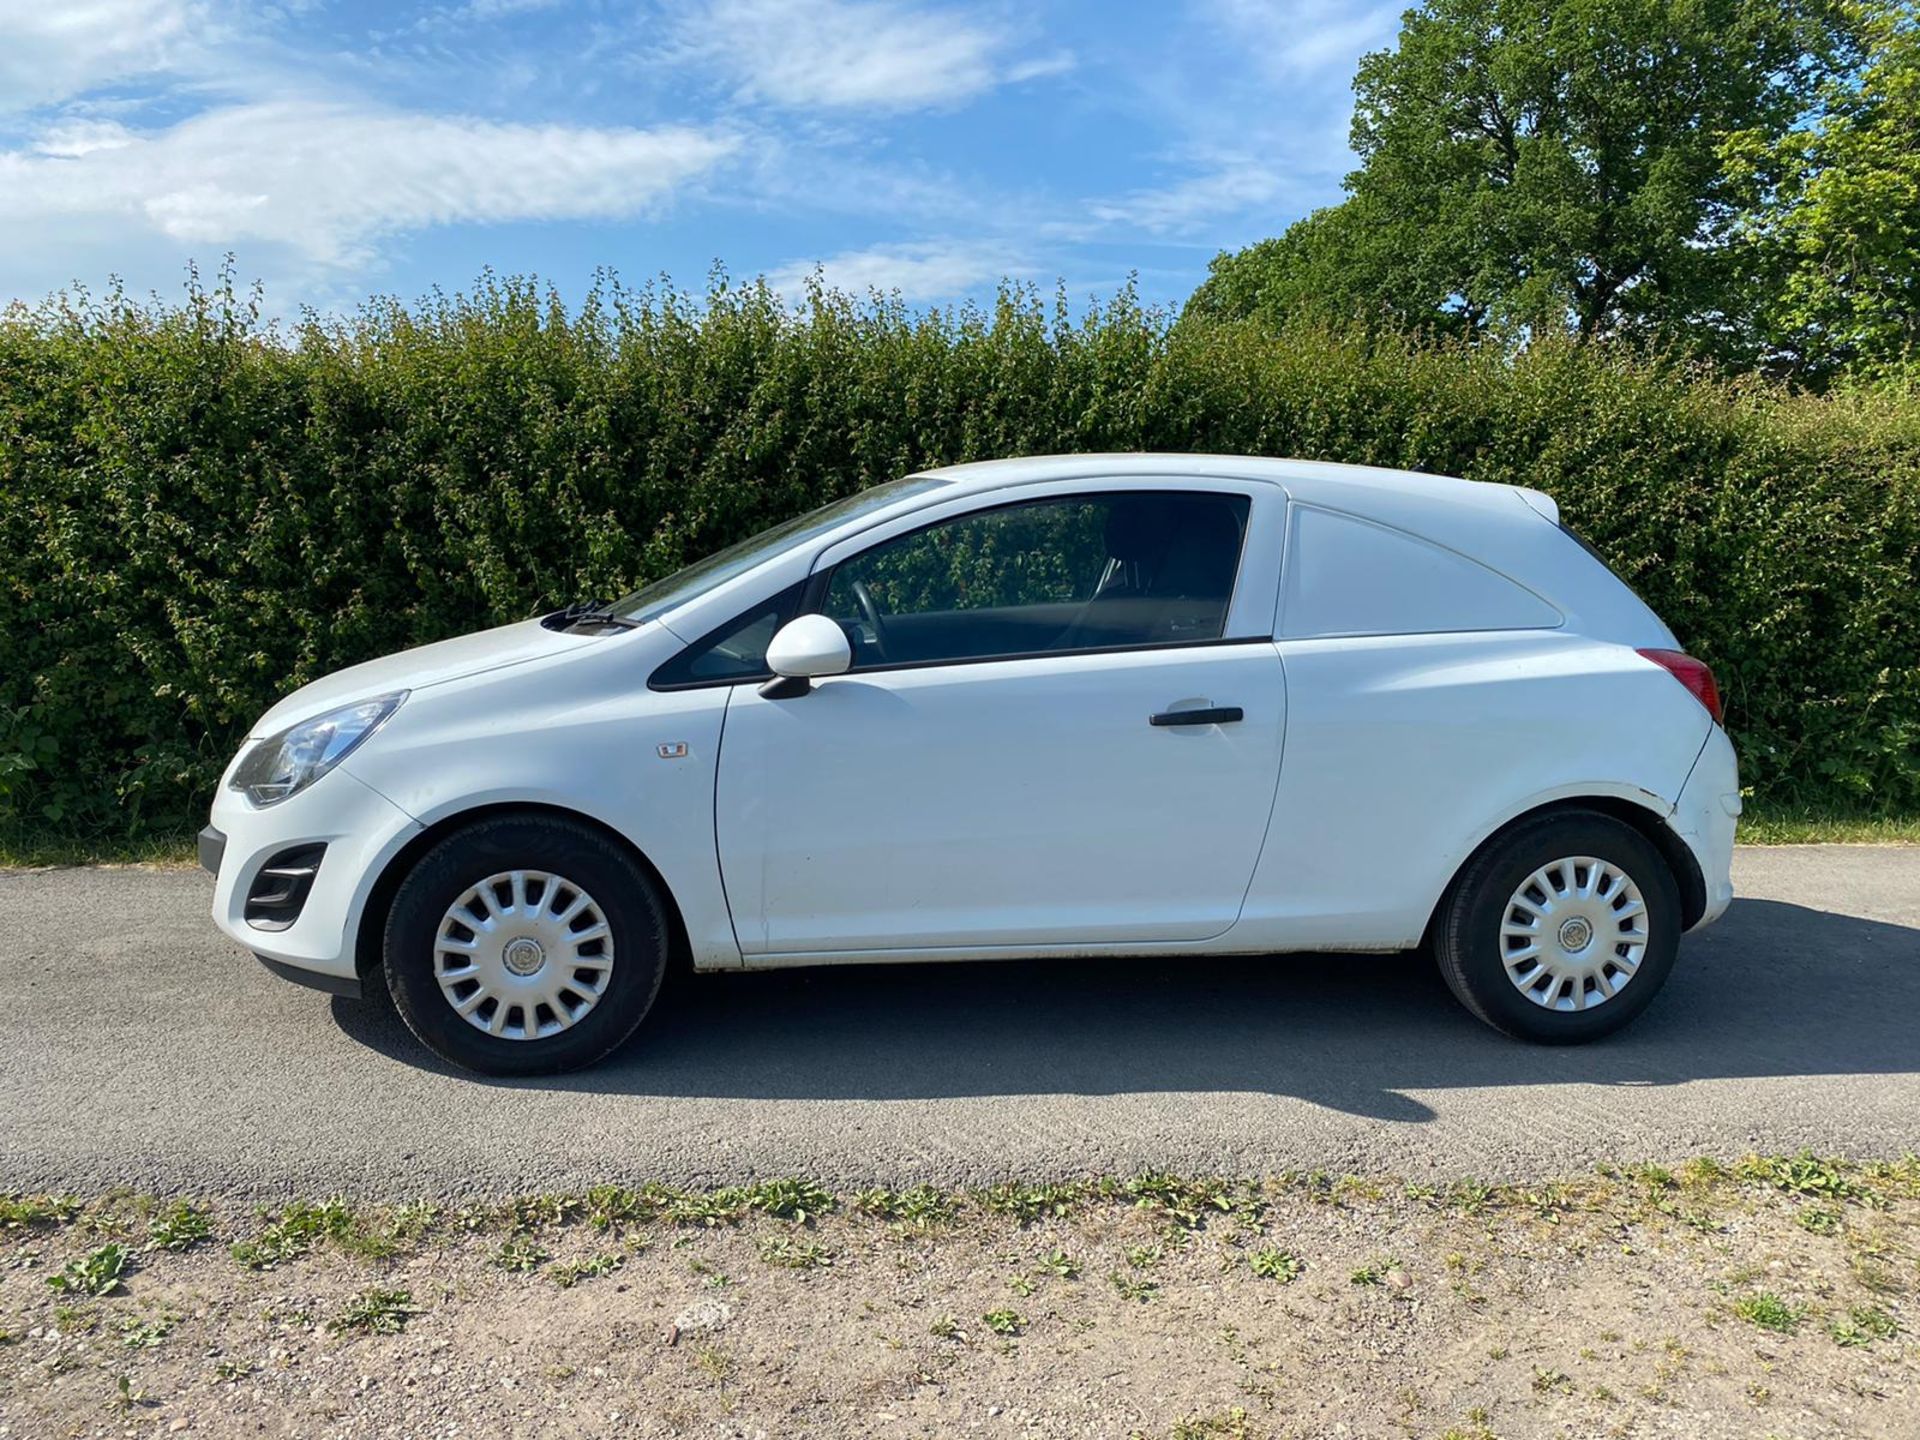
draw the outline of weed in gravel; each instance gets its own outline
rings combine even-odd
[[[1690,1159],[1681,1166],[1677,1177],[1682,1188],[1694,1190],[1709,1189],[1727,1182],[1731,1177],[1727,1168],[1718,1160],[1708,1155]]]
[[[929,1326],[929,1332],[934,1338],[946,1340],[957,1340],[964,1343],[967,1338],[956,1317],[949,1315],[944,1315],[935,1319]]]
[[[527,1273],[537,1269],[551,1258],[550,1253],[527,1235],[515,1235],[510,1237],[493,1253],[493,1263],[499,1268],[518,1273]]]
[[[1895,1295],[1902,1293],[1906,1287],[1903,1281],[1890,1269],[1876,1260],[1862,1255],[1849,1256],[1849,1270],[1856,1282],[1864,1288],[1876,1294]]]
[[[122,1372],[116,1375],[114,1395],[108,1401],[110,1408],[123,1412],[139,1407],[146,1407],[155,1403],[148,1393],[136,1387],[130,1374]]]
[[[1869,1199],[1871,1195],[1852,1178],[1845,1162],[1817,1157],[1808,1150],[1794,1156],[1748,1156],[1736,1165],[1734,1172],[1740,1180],[1767,1185],[1789,1194],[1840,1201]]]
[[[833,1262],[832,1252],[825,1246],[815,1242],[798,1240],[789,1234],[762,1238],[759,1247],[759,1254],[763,1262],[783,1268],[806,1270],[830,1266]]]
[[[1385,1283],[1386,1273],[1395,1265],[1391,1259],[1375,1258],[1356,1268],[1349,1275],[1350,1283],[1357,1286],[1376,1287]]]
[[[385,1217],[384,1238],[398,1245],[413,1245],[424,1239],[430,1232],[441,1213],[439,1206],[429,1201],[416,1201],[395,1206]]]
[[[1864,1347],[1878,1340],[1891,1340],[1900,1333],[1901,1327],[1893,1315],[1878,1306],[1854,1306],[1846,1319],[1835,1318],[1829,1326],[1829,1332],[1836,1343],[1844,1347]]]
[[[1149,1209],[1183,1229],[1197,1229],[1209,1215],[1238,1213],[1250,1219],[1257,1217],[1262,1203],[1256,1194],[1223,1179],[1208,1177],[1188,1179],[1162,1173],[1147,1173],[1126,1182],[1123,1189],[1138,1207]]]
[[[78,1201],[69,1197],[10,1195],[0,1195],[0,1230],[58,1225],[72,1220],[82,1208]]]
[[[56,1307],[53,1313],[56,1327],[60,1334],[71,1335],[94,1332],[99,1326],[99,1318],[89,1307],[67,1304]]]
[[[1158,1284],[1141,1276],[1128,1275],[1115,1271],[1108,1276],[1110,1282],[1122,1298],[1131,1301],[1145,1302],[1152,1300],[1159,1288]]]
[[[1284,1284],[1292,1281],[1302,1272],[1303,1264],[1299,1258],[1284,1250],[1274,1247],[1266,1247],[1252,1252],[1248,1261],[1252,1273],[1257,1277],[1276,1280]]]
[[[1450,1201],[1454,1208],[1463,1215],[1472,1216],[1480,1214],[1489,1206],[1496,1196],[1495,1187],[1475,1179],[1469,1178],[1455,1183],[1450,1189]]]
[[[662,1218],[675,1225],[702,1228],[715,1228],[737,1224],[748,1212],[748,1199],[745,1189],[738,1187],[726,1187],[714,1191],[675,1194],[668,1198],[662,1210]]]
[[[1148,1269],[1157,1264],[1164,1257],[1164,1247],[1159,1244],[1130,1246],[1124,1253],[1125,1262],[1132,1268],[1138,1270]]]
[[[1009,1337],[1019,1335],[1026,1327],[1026,1320],[1017,1312],[1010,1309],[997,1309],[982,1315],[982,1322],[988,1330],[997,1335]]]
[[[758,1183],[747,1188],[747,1203],[750,1208],[766,1215],[805,1224],[836,1209],[836,1202],[832,1193],[811,1181],[789,1178]]]
[[[657,1217],[661,1210],[660,1196],[651,1189],[634,1190],[614,1184],[591,1187],[586,1194],[586,1212],[589,1222],[597,1228],[604,1230],[620,1225],[648,1221]]]
[[[1245,1408],[1237,1407],[1216,1414],[1192,1416],[1177,1421],[1168,1433],[1168,1440],[1250,1440],[1254,1433]]]
[[[534,1231],[550,1225],[569,1224],[580,1216],[582,1205],[576,1197],[563,1195],[517,1196],[502,1203],[493,1217],[515,1232]],[[462,1220],[471,1228],[480,1228],[488,1217],[485,1211],[462,1212]]]
[[[235,1243],[231,1248],[232,1258],[248,1269],[269,1270],[286,1261],[305,1255],[321,1239],[345,1240],[354,1230],[353,1210],[337,1199],[321,1203],[293,1202],[268,1223],[254,1240]]]
[[[395,1289],[370,1288],[353,1297],[336,1317],[328,1322],[328,1328],[336,1334],[352,1331],[375,1334],[397,1334],[404,1330],[410,1318],[420,1312],[413,1304],[410,1292]]]
[[[1761,1328],[1785,1334],[1794,1333],[1805,1313],[1801,1308],[1792,1306],[1770,1292],[1760,1292],[1736,1301],[1733,1308],[1738,1317]]]
[[[1080,1272],[1078,1264],[1064,1251],[1052,1248],[1040,1263],[1040,1267],[1050,1274],[1062,1279],[1072,1280],[1078,1278]]]
[[[171,1312],[163,1312],[159,1315],[144,1319],[134,1316],[123,1317],[120,1326],[120,1332],[123,1343],[129,1348],[136,1349],[154,1348],[161,1344],[177,1324],[179,1317]]]
[[[900,1224],[912,1229],[925,1230],[952,1223],[959,1212],[959,1202],[953,1197],[931,1186],[922,1185],[903,1190],[876,1188],[861,1191],[853,1197],[852,1208],[859,1214]]]
[[[1795,1215],[1796,1223],[1807,1232],[1822,1236],[1834,1234],[1839,1230],[1841,1222],[1840,1212],[1828,1207],[1815,1205],[1802,1208]]]
[[[259,1368],[258,1364],[249,1360],[228,1359],[217,1362],[214,1368],[214,1374],[219,1381],[229,1384],[237,1383],[255,1373]]]
[[[1537,1393],[1572,1393],[1574,1386],[1571,1377],[1556,1368],[1548,1367],[1535,1367],[1531,1381],[1531,1388]]]
[[[131,1264],[131,1254],[125,1246],[116,1242],[96,1248],[83,1257],[68,1261],[61,1271],[46,1278],[49,1287],[60,1293],[93,1296],[104,1296],[118,1289]]]
[[[557,1262],[548,1268],[547,1273],[554,1283],[562,1289],[569,1289],[585,1279],[607,1275],[621,1268],[626,1258],[619,1253],[605,1253],[576,1260]]]
[[[168,1206],[152,1217],[148,1227],[149,1247],[173,1251],[184,1251],[211,1238],[212,1230],[210,1213],[181,1199]]]
[[[1037,1289],[1037,1285],[1029,1275],[1023,1273],[1015,1275],[1008,1280],[1008,1287],[1013,1293],[1022,1298],[1027,1298],[1033,1295]]]
[[[1007,1182],[975,1193],[976,1202],[988,1212],[1012,1217],[1022,1226],[1043,1218],[1066,1218],[1088,1198],[1090,1187],[1082,1183],[1026,1184]]]
[[[697,1367],[715,1381],[723,1383],[732,1377],[736,1368],[734,1358],[726,1351],[716,1346],[702,1346],[694,1351],[694,1360]]]

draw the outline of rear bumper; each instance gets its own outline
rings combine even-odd
[[[1724,729],[1715,724],[1667,822],[1693,855],[1705,883],[1705,909],[1693,929],[1708,925],[1726,911],[1733,897],[1731,867],[1737,824],[1742,807],[1735,751]]]

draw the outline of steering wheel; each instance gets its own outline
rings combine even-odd
[[[872,634],[872,649],[877,658],[884,662],[887,658],[887,652],[884,621],[870,589],[863,579],[851,581],[850,590],[860,610],[862,618]]]

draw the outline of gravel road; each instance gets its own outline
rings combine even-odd
[[[1417,958],[1340,957],[887,967],[692,978],[674,985],[634,1042],[599,1070],[559,1080],[488,1082],[449,1072],[410,1039],[388,1005],[332,999],[275,979],[211,927],[209,878],[196,871],[136,867],[0,873],[0,1190],[96,1191],[112,1185],[260,1198],[341,1191],[367,1198],[551,1189],[649,1177],[687,1185],[800,1173],[838,1187],[1167,1169],[1244,1175],[1319,1168],[1413,1176],[1515,1178],[1573,1171],[1596,1161],[1812,1149],[1864,1158],[1920,1150],[1920,847],[1790,847],[1739,852],[1736,905],[1719,924],[1684,941],[1680,966],[1659,1003],[1628,1033],[1584,1050],[1537,1049],[1506,1040],[1466,1017]]]

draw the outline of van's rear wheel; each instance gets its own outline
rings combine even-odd
[[[669,935],[663,903],[651,878],[618,846],[587,827],[553,816],[506,816],[477,822],[446,837],[420,858],[396,892],[385,935],[385,968],[389,990],[408,1027],[437,1055],[463,1068],[495,1075],[530,1075],[577,1069],[598,1061],[628,1038],[649,1010],[664,975]]]
[[[1590,810],[1539,816],[1495,837],[1469,862],[1444,901],[1434,929],[1434,948],[1442,975],[1461,1002],[1480,1019],[1516,1037],[1547,1043],[1580,1043],[1612,1033],[1633,1020],[1653,999],[1673,967],[1681,926],[1678,886],[1663,856],[1645,836],[1617,819]]]

